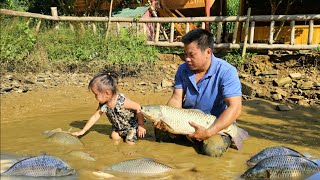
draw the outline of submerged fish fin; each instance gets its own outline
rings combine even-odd
[[[249,138],[249,136],[248,132],[241,128],[237,127],[237,132],[236,134],[231,136],[232,138],[232,140],[235,144],[238,150],[241,150],[242,148],[242,141]]]

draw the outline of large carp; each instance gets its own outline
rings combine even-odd
[[[41,177],[55,177],[66,176],[75,174],[75,170],[72,168],[66,163],[60,159],[52,156],[44,155],[40,155],[42,156],[39,156],[27,158],[17,162],[13,165],[7,170],[4,172],[0,174],[2,175],[15,176],[22,176]]]
[[[269,179],[279,178],[283,179],[284,178],[291,179],[295,178],[296,179],[303,179],[311,175],[320,171],[320,168],[318,164],[314,162],[303,157],[290,156],[286,155],[277,155],[279,156],[274,156],[264,159],[259,162],[253,167],[247,170],[241,177],[247,179],[262,179],[271,178]]]
[[[152,174],[152,175],[166,172],[172,170],[172,168],[168,166],[157,162],[152,159],[148,158],[140,158],[136,159],[133,159],[124,161],[108,166],[103,169],[105,171],[114,171],[123,173],[138,174]]]
[[[255,155],[250,158],[247,162],[248,167],[249,166],[253,166],[255,165],[262,160],[266,158],[271,157],[277,155],[287,155],[301,157],[306,157],[300,153],[299,152],[288,147],[280,146],[275,146],[273,147],[268,147],[264,149]]]
[[[215,116],[205,113],[199,110],[191,109],[184,109],[172,107],[164,105],[144,105],[141,110],[146,119],[153,121],[154,123],[161,121],[165,123],[169,132],[175,134],[181,134],[186,135],[195,132],[195,129],[188,123],[191,121],[206,128],[208,128],[212,125],[216,118]],[[234,124],[233,124],[219,132],[221,134],[229,134],[233,141],[239,150],[242,148],[242,141],[248,138],[248,133],[244,130],[238,127]]]
[[[57,129],[44,131],[43,133],[46,137],[47,135],[47,140],[51,142],[54,142],[62,144],[70,145],[74,145],[83,146],[83,144],[81,140],[76,136],[72,135],[70,132],[64,131],[63,131],[59,128]]]

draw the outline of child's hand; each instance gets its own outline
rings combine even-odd
[[[72,133],[72,135],[76,136],[80,136],[84,134],[86,132],[82,130],[77,132]]]
[[[142,126],[144,125],[139,125],[138,128],[138,137],[140,137],[140,138],[145,136],[146,132],[146,129]]]

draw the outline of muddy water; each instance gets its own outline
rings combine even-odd
[[[92,127],[91,131],[81,138],[85,146],[80,148],[48,142],[41,133],[46,130],[58,128],[65,130],[77,131],[85,125],[86,121],[96,109],[97,105],[93,95],[84,87],[71,87],[32,91],[25,94],[1,95],[1,152],[11,152],[21,156],[46,154],[58,156],[77,169],[79,173],[79,179],[100,179],[91,173],[101,169],[105,166],[125,160],[142,157],[149,157],[168,165],[175,166],[185,163],[190,163],[197,168],[192,171],[174,172],[168,179],[237,179],[246,169],[245,161],[253,155],[264,148],[277,145],[288,146],[306,154],[320,158],[320,109],[297,107],[293,111],[281,112],[275,110],[275,104],[268,101],[258,100],[244,101],[243,111],[238,121],[239,126],[247,130],[251,137],[244,142],[244,148],[240,151],[229,149],[222,158],[214,158],[197,154],[193,148],[189,146],[167,143],[159,143],[155,142],[151,123],[146,123],[148,137],[137,141],[136,145],[131,146],[124,143],[114,143],[109,137],[111,126],[105,115]],[[126,96],[142,104],[165,104],[172,93],[143,93],[123,90]],[[93,162],[68,156],[67,153],[75,149],[85,151],[98,160]]]

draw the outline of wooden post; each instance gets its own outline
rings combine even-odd
[[[93,22],[92,25],[93,33],[96,34],[96,28],[97,30],[95,22]]]
[[[205,22],[202,22],[201,24],[201,28],[204,29],[206,28],[206,26]]]
[[[190,30],[190,23],[186,23],[186,28],[185,32],[188,33]]]
[[[156,29],[155,42],[156,44],[159,40],[159,36],[160,28],[160,24],[158,21],[156,24]]]
[[[51,7],[51,14],[54,18],[58,18],[58,16],[57,7]],[[55,29],[59,29],[59,23],[60,22],[56,23]]]
[[[253,44],[254,40],[254,35],[255,21],[252,21],[251,24],[250,31],[250,35],[249,44]]]
[[[308,39],[308,45],[311,45],[312,43],[313,37],[313,33],[314,27],[313,29],[314,25],[314,20],[310,20],[309,23]]]
[[[174,38],[174,24],[175,23],[171,22],[170,33],[170,43],[172,43]]]
[[[56,18],[57,17],[58,17],[57,7],[51,7],[51,15]]]
[[[118,22],[116,22],[116,28],[117,36],[121,35],[120,34],[120,23]]]
[[[290,23],[290,34],[291,32],[290,37],[290,44],[293,45],[294,45],[295,37],[295,22],[293,19]]]
[[[26,25],[29,26],[31,19],[32,18],[26,18],[28,19]]]
[[[246,25],[245,30],[245,36],[243,48],[242,53],[242,57],[243,59],[246,53],[246,51],[248,36],[248,32],[250,20],[251,8],[248,8],[247,13]]]
[[[223,26],[222,22],[218,22],[217,36],[216,44],[217,43],[221,43],[222,29],[222,24]]]
[[[80,27],[83,34],[85,31],[85,27],[83,22],[80,22]]]
[[[38,33],[40,30],[41,22],[42,20],[40,18],[39,20],[36,27],[36,32]]]
[[[239,21],[236,21],[235,24],[233,34],[232,44],[235,44],[236,42],[238,33]],[[239,16],[238,17],[239,19]]]
[[[147,33],[147,27],[146,23],[143,23],[143,34],[146,35]]]
[[[273,42],[273,38],[274,30],[275,21],[271,21],[270,24],[269,40],[269,44],[271,44],[272,46]]]
[[[74,27],[71,21],[69,24],[69,25],[72,32],[74,32]]]

